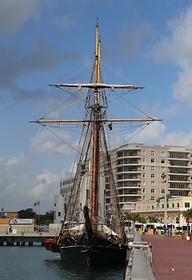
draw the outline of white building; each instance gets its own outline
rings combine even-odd
[[[169,193],[170,193],[172,197],[187,197],[192,195],[192,149],[180,146],[173,146],[147,145],[134,143],[118,147],[118,148],[111,151],[111,158],[114,174],[119,202],[122,212],[128,211],[134,211],[136,208],[136,202],[148,200],[155,202],[157,198]],[[55,221],[62,221],[64,218],[64,206],[67,202],[68,196],[73,179],[62,179],[60,186],[60,196],[57,196],[55,202]],[[106,206],[110,207],[110,202],[111,204],[109,183],[107,179],[102,184],[105,188],[105,195],[103,189],[99,200],[101,205],[105,196]],[[90,178],[90,172],[88,169],[87,174],[87,178]],[[90,182],[87,181],[87,187]],[[105,211],[102,208],[102,213]]]
[[[149,146],[141,144],[127,144],[112,151],[112,158],[119,201],[122,211],[131,210],[135,209],[137,201],[150,200],[156,200],[156,198],[165,194],[166,193],[170,193],[173,197],[184,196],[190,196],[192,192],[192,149],[179,146],[161,146],[157,145]],[[110,192],[108,187],[106,184],[106,203],[110,204]]]

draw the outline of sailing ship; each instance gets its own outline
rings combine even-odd
[[[133,90],[142,89],[142,86],[133,85],[104,83],[101,77],[101,44],[99,32],[99,26],[97,20],[96,27],[95,54],[92,74],[90,83],[76,83],[72,84],[66,83],[50,85],[59,88],[87,89],[85,108],[85,118],[77,120],[53,120],[41,119],[32,121],[43,125],[57,123],[82,123],[82,137],[79,143],[79,153],[73,183],[68,201],[68,205],[65,205],[65,217],[58,237],[54,240],[50,239],[45,242],[45,247],[54,252],[60,252],[62,260],[65,262],[78,263],[90,266],[108,264],[124,263],[128,259],[129,255],[122,214],[119,206],[110,153],[108,147],[106,136],[106,127],[110,126],[113,122],[139,122],[150,123],[156,119],[148,117],[141,119],[129,119],[117,118],[119,119],[108,118],[106,113],[108,107],[106,89],[114,90],[124,89]],[[106,209],[105,205],[105,185],[106,179],[110,193],[110,209]]]

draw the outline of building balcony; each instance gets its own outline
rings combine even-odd
[[[119,182],[128,181],[134,182],[133,181],[139,182],[142,180],[139,178],[128,178],[124,179],[118,179],[115,181]]]
[[[142,172],[138,170],[139,171],[116,171],[117,174],[139,174]]]
[[[117,167],[130,166],[141,166],[141,162],[134,163],[130,162],[128,163],[117,163],[116,165]]]
[[[178,163],[174,164],[170,164],[169,163],[168,168],[174,168],[187,169],[191,169],[191,166],[189,165],[178,165]]]
[[[170,179],[168,179],[168,182],[171,183],[179,183],[186,184],[190,184],[190,180],[184,180],[186,181],[182,180]]]
[[[168,186],[168,190],[175,190],[182,191],[182,190],[186,191],[190,191],[191,189],[192,188],[185,186],[181,187],[177,186],[179,187],[175,186],[171,187],[173,186],[169,187]]]
[[[179,176],[190,176],[190,172],[189,174],[187,169],[187,172],[185,172],[181,173],[181,171],[177,172],[172,171],[168,172],[168,175]]]
[[[141,187],[139,186],[119,186],[121,187],[116,187],[117,190],[123,189],[126,190],[135,189],[139,189],[140,191]]]

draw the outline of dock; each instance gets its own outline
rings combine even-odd
[[[173,236],[153,235],[150,234],[140,235],[137,231],[132,245],[132,249],[129,260],[125,276],[125,280],[182,280],[180,279],[188,280],[192,280],[192,267],[191,263],[192,257],[192,240],[188,239],[184,239],[180,236],[171,237]]]
[[[53,238],[54,236],[54,235],[47,232],[33,232],[31,233],[24,233],[10,234],[12,233],[4,234],[0,233],[0,246],[43,246],[43,241],[47,239],[48,238]]]

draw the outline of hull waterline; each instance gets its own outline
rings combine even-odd
[[[84,246],[79,245],[77,246],[68,246],[60,247],[61,258],[63,262],[80,264],[88,266],[106,265],[111,264],[125,264],[126,262],[129,258],[130,251],[126,248],[110,247],[102,247],[104,246],[87,248]]]

